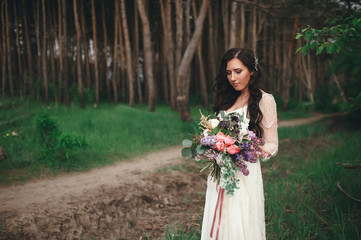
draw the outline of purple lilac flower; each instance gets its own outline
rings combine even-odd
[[[223,121],[221,121],[219,126],[225,128],[223,129],[228,129],[229,126],[228,126],[227,122]]]
[[[217,142],[216,137],[217,136],[213,135],[211,136],[207,136],[202,138],[200,142],[201,144],[205,146],[214,147],[215,143]]]
[[[238,122],[239,120],[240,119],[236,116],[232,116],[231,119],[233,122]]]

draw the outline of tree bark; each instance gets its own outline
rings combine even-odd
[[[143,103],[143,99],[142,88],[140,80],[139,71],[139,20],[137,3],[138,2],[134,1],[134,35],[135,41],[134,39],[135,44],[134,49],[134,63],[136,76],[137,90],[138,94],[139,106],[142,107]],[[161,4],[162,2],[162,0],[161,0]]]
[[[47,67],[47,60],[46,56],[47,50],[47,41],[46,22],[46,11],[45,0],[42,0],[42,17],[43,26],[42,51],[41,55],[42,63],[43,79],[45,100],[46,104],[49,104],[48,82]]]
[[[231,18],[230,29],[229,48],[233,48],[236,47],[236,42],[237,24],[237,2],[232,2],[231,7]]]
[[[206,77],[205,73],[203,60],[202,55],[202,44],[200,40],[197,45],[197,54],[199,65],[200,80],[201,94],[202,99],[204,106],[204,107],[208,108],[209,104],[208,103],[208,92],[207,88]],[[193,0],[193,9],[194,13],[193,14],[195,19],[197,19],[197,13],[196,4],[195,0]],[[187,86],[187,90],[189,87],[190,86]]]
[[[124,41],[125,45],[126,63],[126,68],[128,80],[129,96],[129,105],[134,108],[134,78],[132,62],[132,58],[130,41],[128,27],[127,21],[126,14],[125,0],[121,0],[121,11],[122,21]]]
[[[241,24],[240,29],[240,46],[243,47],[244,47],[245,43],[245,33],[246,29],[244,28],[246,28],[245,21],[245,5],[246,4],[242,3],[240,5],[240,19],[241,17],[240,24]]]
[[[62,29],[62,7],[61,0],[58,0],[58,34],[59,52],[59,69],[57,78],[58,88],[58,101],[61,102],[62,100],[62,78],[63,78],[62,74],[64,69],[63,66],[63,48]]]
[[[108,102],[111,102],[111,91],[109,75],[108,66],[108,36],[107,27],[105,19],[105,12],[104,1],[101,1],[102,13],[102,21],[104,41],[104,55],[105,75],[106,87],[108,95]]]
[[[227,0],[225,0],[221,2],[222,6],[222,18],[224,33],[224,40],[225,44],[224,45],[226,50],[229,49],[229,14],[228,16],[229,8],[229,1]]]
[[[67,17],[66,12],[67,14],[66,7],[66,0],[62,0],[62,25],[63,29],[62,33],[63,51],[63,57],[64,57],[63,61],[63,65],[64,71],[63,69],[64,93],[64,100],[67,107],[70,107],[70,103],[69,86],[69,82],[68,63],[68,50],[67,31]]]
[[[12,75],[12,65],[11,54],[10,35],[10,28],[8,12],[9,10],[8,4],[8,0],[4,0],[5,2],[5,16],[6,34],[6,41],[7,49],[6,47],[7,53],[6,52],[7,57],[8,65],[7,63],[8,69],[8,76],[9,82],[10,94],[13,99],[14,95],[14,89]]]
[[[177,87],[177,106],[180,116],[183,121],[192,121],[189,110],[189,89],[186,89],[187,84],[188,85],[186,77],[189,72],[190,68],[190,64],[201,36],[203,28],[205,18],[209,2],[209,0],[203,0],[196,22],[196,27],[190,42],[187,47],[177,72],[177,81],[176,79]]]
[[[89,56],[88,49],[89,49],[88,45],[88,41],[86,28],[85,19],[84,4],[84,0],[80,1],[80,23],[83,41],[84,55],[85,62],[85,66],[86,80],[85,78],[86,88],[88,88],[88,90],[91,86],[91,74],[89,60]]]
[[[13,6],[14,16],[15,30],[16,41],[15,39],[17,53],[17,57],[18,67],[17,66],[18,72],[18,77],[17,75],[19,91],[20,95],[25,94],[26,92],[26,81],[22,84],[21,85],[22,79],[26,79],[27,78],[23,78],[23,69],[21,55],[20,43],[19,36],[19,26],[18,22],[16,6],[16,2],[14,2]]]
[[[6,33],[4,25],[3,24],[1,35],[2,33],[2,52],[1,56],[2,63],[1,61],[2,68],[1,66],[2,74],[2,93],[2,97],[5,97],[6,91],[6,51]],[[5,11],[7,11],[5,8],[5,1],[2,1],[1,4],[1,21],[4,22],[5,22]]]
[[[209,47],[208,52],[211,53],[216,53],[215,41],[214,36],[214,30],[213,17],[211,3],[213,2],[210,2],[210,5],[208,9],[208,26],[209,24],[208,31],[209,29],[208,36]],[[215,59],[217,55],[215,54],[211,54],[214,55],[208,58],[209,62],[209,66],[208,70],[210,74],[210,78],[209,83],[212,89],[216,76],[216,71],[217,67],[216,66]]]
[[[82,55],[81,48],[81,31],[79,21],[77,5],[77,1],[73,1],[74,20],[76,33],[76,55],[77,68],[78,88],[78,92],[79,104],[80,108],[84,108],[84,102],[83,89],[82,72],[81,57],[82,59],[81,53]]]
[[[176,7],[175,12],[176,10],[176,41],[175,58],[176,62],[175,63],[175,70],[177,73],[177,69],[181,61],[182,56],[183,44],[183,1],[175,1]]]
[[[113,93],[114,103],[117,104],[118,104],[118,99],[117,82],[118,72],[117,68],[118,58],[118,31],[119,23],[118,25],[119,19],[119,0],[116,0],[115,3],[115,17],[114,28],[115,26],[114,33],[114,38],[113,57],[113,63],[112,61],[113,66],[112,81]]]
[[[94,63],[95,81],[95,103],[98,107],[100,101],[99,94],[99,80],[98,61],[98,52],[97,33],[96,20],[95,5],[94,0],[91,0],[91,4],[92,20],[93,41],[94,57]]]
[[[148,110],[150,111],[154,111],[155,109],[155,94],[154,79],[152,65],[153,67],[153,51],[151,47],[151,36],[149,22],[148,18],[143,1],[144,0],[137,0],[138,4],[138,8],[143,27],[143,48],[145,64],[146,75],[148,86],[149,95],[148,96]]]

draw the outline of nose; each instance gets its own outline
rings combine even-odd
[[[235,73],[233,71],[231,74],[231,81],[235,81],[236,80]]]

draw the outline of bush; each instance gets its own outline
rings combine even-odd
[[[43,156],[48,164],[48,165],[62,167],[70,158],[72,153],[81,149],[87,146],[87,143],[84,137],[80,137],[71,135],[60,131],[56,120],[52,118],[47,115],[41,115],[35,120],[37,132],[38,132],[40,137],[40,141],[43,146]]]

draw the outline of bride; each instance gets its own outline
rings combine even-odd
[[[242,48],[231,48],[223,56],[216,81],[215,87],[216,95],[215,99],[214,110],[217,114],[221,111],[228,113],[234,112],[245,113],[249,120],[249,128],[265,141],[265,145],[261,149],[272,157],[276,154],[278,150],[277,115],[276,104],[273,96],[261,89],[259,84],[262,74],[258,64],[258,60],[251,50]],[[239,189],[235,189],[234,196],[225,195],[221,195],[220,187],[210,175],[207,181],[207,187],[202,229],[202,240],[253,240],[266,239],[264,204],[263,183],[260,162],[252,163],[246,162],[250,173],[247,177],[238,171],[235,178],[239,179],[238,185]]]

